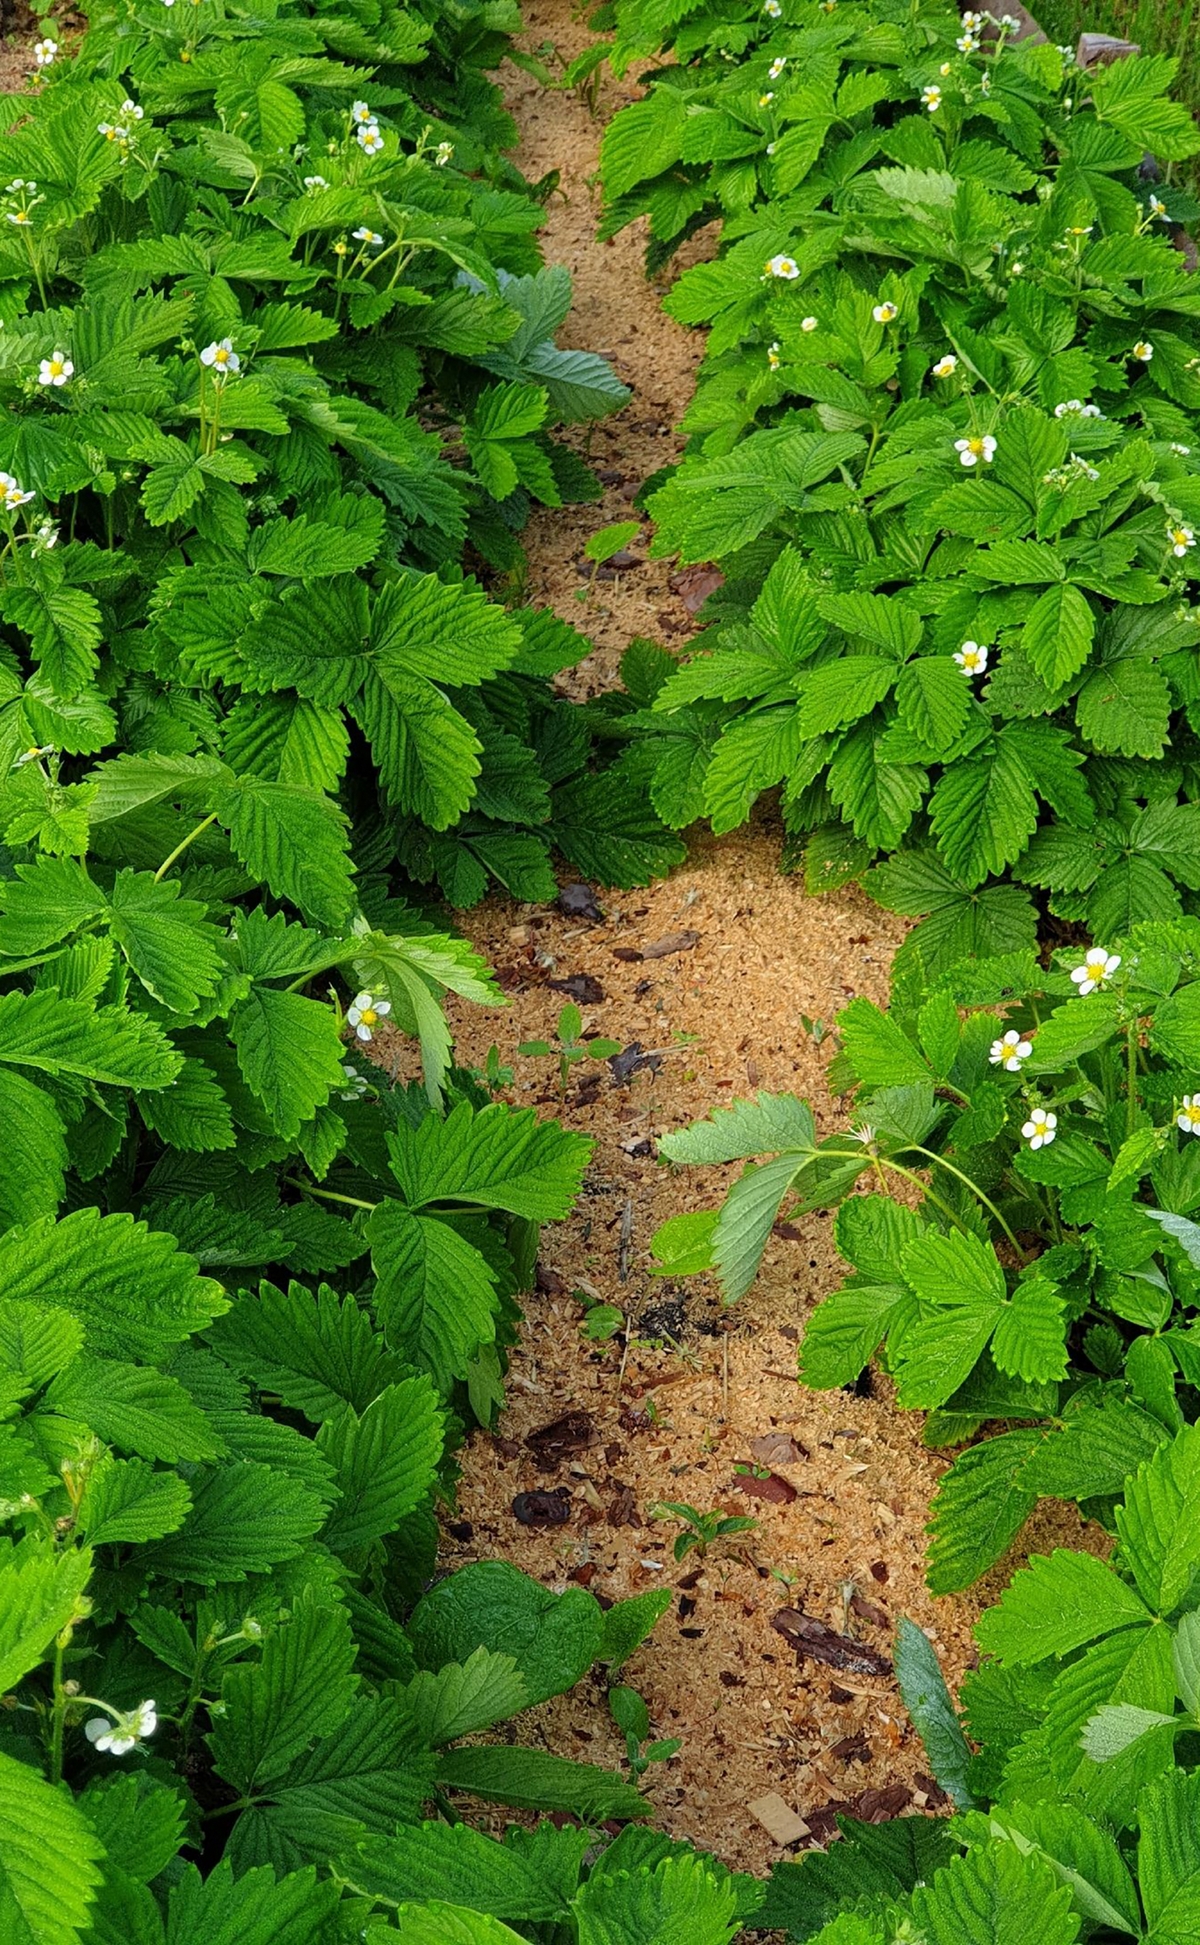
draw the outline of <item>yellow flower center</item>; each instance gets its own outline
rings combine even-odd
[[[368,1026],[372,1026],[377,1023],[378,1017],[376,1010],[373,1008],[367,1008],[362,1010],[360,1017],[362,1023]]]
[[[984,452],[984,444],[982,438],[975,437],[969,439],[967,443],[967,450],[978,456]]]
[[[58,376],[64,371],[64,365],[63,361],[57,358],[52,358],[49,362],[49,366],[52,376]]]

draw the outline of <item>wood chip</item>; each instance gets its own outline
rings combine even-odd
[[[790,1643],[800,1660],[810,1659],[839,1670],[860,1675],[891,1675],[892,1663],[871,1646],[840,1634],[817,1619],[796,1608],[782,1608],[772,1618],[770,1626]]]
[[[797,1489],[787,1480],[779,1474],[769,1471],[764,1477],[751,1473],[736,1473],[732,1482],[734,1488],[752,1498],[769,1504],[784,1505],[792,1503],[797,1497]]]
[[[700,934],[693,930],[684,930],[664,937],[641,948],[641,956],[643,960],[653,960],[693,950],[699,942]]]
[[[551,1470],[563,1459],[599,1441],[593,1421],[587,1413],[582,1411],[572,1411],[551,1422],[530,1432],[523,1443],[534,1453],[539,1465]]]
[[[810,1834],[810,1826],[775,1792],[770,1792],[751,1801],[747,1806],[751,1814],[777,1845],[786,1847],[799,1842]]]
[[[764,1465],[771,1467],[796,1464],[808,1461],[811,1455],[805,1447],[794,1440],[790,1433],[782,1431],[771,1431],[752,1440],[749,1448],[752,1457]]]

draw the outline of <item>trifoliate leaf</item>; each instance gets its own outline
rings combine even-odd
[[[555,1220],[566,1214],[577,1192],[591,1147],[586,1139],[538,1118],[533,1110],[513,1110],[497,1102],[477,1111],[463,1102],[444,1119],[426,1115],[415,1128],[400,1126],[388,1140],[392,1167],[404,1201],[411,1209],[463,1206],[500,1210],[535,1221]]]

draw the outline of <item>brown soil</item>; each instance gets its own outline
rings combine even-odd
[[[886,1655],[899,1614],[927,1629],[952,1684],[968,1665],[978,1598],[995,1598],[998,1575],[969,1597],[934,1601],[923,1585],[926,1516],[945,1460],[920,1445],[921,1418],[898,1412],[879,1376],[867,1396],[803,1391],[795,1380],[796,1342],[815,1303],[841,1279],[828,1216],[802,1218],[772,1242],[756,1289],[729,1313],[709,1279],[666,1284],[651,1273],[651,1236],[666,1216],[716,1202],[729,1170],[673,1170],[655,1160],[655,1137],[760,1086],[809,1098],[825,1131],[845,1117],[824,1083],[831,1041],[805,1031],[801,1016],[826,1024],[856,992],[882,1002],[903,925],[852,890],[814,900],[778,871],[779,833],[765,822],[726,841],[697,837],[687,867],[645,891],[604,895],[598,923],[494,900],[465,916],[464,929],[499,971],[510,1005],[502,1014],[454,1007],[459,1060],[481,1064],[493,1039],[516,1077],[506,1099],[535,1104],[595,1138],[595,1155],[575,1215],[544,1235],[541,1270],[510,1370],[509,1401],[495,1435],[477,1433],[464,1451],[458,1504],[446,1523],[444,1565],[502,1556],[556,1588],[580,1581],[608,1600],[667,1585],[673,1605],[624,1674],[647,1698],[656,1735],[682,1738],[679,1754],[645,1784],[662,1827],[712,1849],[729,1864],[762,1872],[785,1853],[749,1806],[773,1791],[826,1841],[832,1802],[878,1816],[935,1802],[924,1754],[890,1680],[800,1662],[770,1620],[781,1607],[796,1607]],[[612,473],[604,505],[538,516],[528,531],[529,597],[585,627],[598,645],[573,693],[611,685],[623,645],[639,631],[678,647],[694,625],[660,562],[632,571],[581,610],[576,562],[589,532],[626,514],[633,490],[678,447],[672,429],[688,398],[701,342],[660,312],[661,291],[644,280],[638,229],[597,245],[592,177],[603,124],[635,90],[606,83],[595,118],[573,94],[550,92],[511,69],[507,96],[524,134],[516,159],[532,178],[559,167],[566,198],[551,201],[544,239],[547,258],[571,266],[577,299],[564,341],[607,352],[635,393],[625,412],[592,432],[591,461]],[[566,993],[552,983],[589,975],[583,1031],[639,1045],[654,1061],[618,1085],[606,1065],[581,1062],[560,1101],[554,1061],[516,1055],[518,1042],[551,1036]],[[624,1754],[598,1679],[521,1717],[516,1736],[577,1759],[619,1766]],[[666,1499],[757,1515],[759,1526],[742,1540],[673,1562],[674,1522],[651,1519],[649,1508]],[[594,1442],[548,1471],[523,1441],[570,1409],[590,1417]],[[587,41],[565,0],[530,0],[526,47],[552,40],[568,59]],[[790,1434],[795,1452],[773,1468],[796,1492],[787,1505],[749,1497],[755,1440]],[[520,1524],[511,1507],[517,1493],[563,1488],[569,1520],[542,1530]],[[618,1307],[628,1327],[608,1345],[590,1342],[580,1326],[595,1301]],[[1038,1543],[1079,1537],[1079,1517],[1065,1508],[1043,1516]],[[696,940],[670,955],[633,961],[628,953],[684,932]]]

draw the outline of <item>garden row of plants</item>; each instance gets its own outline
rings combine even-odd
[[[713,1875],[636,1830],[578,1887],[591,1825],[645,1815],[631,1780],[522,1746],[461,1746],[602,1664],[616,1672],[663,1610],[660,1593],[604,1608],[581,1587],[559,1598],[500,1562],[435,1581],[436,1505],[453,1494],[456,1448],[469,1425],[494,1418],[541,1223],[567,1214],[588,1158],[588,1141],[505,1105],[454,1065],[443,997],[502,1004],[489,968],[424,905],[424,883],[467,905],[494,879],[524,898],[552,894],[551,844],[594,877],[626,883],[679,857],[616,720],[560,702],[550,679],[589,645],[552,616],[489,600],[463,567],[469,553],[520,583],[520,531],[531,505],[594,497],[597,482],[555,429],[615,410],[627,394],[601,357],[555,346],[571,287],[536,245],[545,194],[502,159],[517,135],[489,78],[520,22],[507,4],[281,0],[279,5],[137,3],[96,9],[70,53],[44,29],[35,84],[0,135],[0,984],[0,1937],[20,1945],[315,1945],[419,1930],[398,1907],[448,1895],[473,1843],[546,1907],[604,1902],[614,1919],[671,1889],[677,1914],[708,1898]],[[473,1799],[574,1816],[496,1841],[471,1834],[452,1805]],[[370,1042],[392,1028],[390,1080]]]
[[[1200,618],[1191,601],[1200,505],[1200,295],[1179,244],[1199,212],[1173,167],[1200,149],[1200,131],[1168,94],[1175,63],[1147,55],[1083,74],[1070,51],[1027,38],[1016,19],[879,0],[772,0],[752,6],[618,1],[593,21],[614,31],[607,58],[647,84],[604,134],[605,234],[645,217],[653,272],[702,226],[719,224],[717,254],[677,277],[665,307],[708,333],[682,461],[647,486],[657,552],[721,568],[692,653],[642,682],[641,722],[658,729],[653,801],[668,823],[734,829],[765,791],[777,795],[790,863],[814,891],[859,879],[879,902],[919,920],[897,955],[889,1011],[857,998],[839,1015],[830,1083],[848,1104],[844,1129],[823,1137],[803,1100],[760,1093],[662,1141],[670,1163],[746,1163],[719,1210],[672,1219],[657,1238],[666,1274],[716,1270],[730,1302],[750,1288],[777,1220],[836,1206],[836,1239],[853,1272],[807,1323],[800,1377],[818,1388],[850,1385],[877,1358],[933,1444],[962,1447],[933,1505],[928,1581],[939,1594],[967,1587],[1002,1557],[1042,1497],[1073,1501],[1114,1538],[1109,1558],[1062,1549],[1023,1568],[977,1629],[983,1657],[962,1695],[973,1754],[923,1635],[902,1625],[896,1672],[957,1817],[855,1832],[826,1856],[779,1867],[755,1920],[833,1945],[1132,1937],[1184,1941],[1200,1927],[1197,1760],[1200,1432],[1200,848],[1195,764]]]

